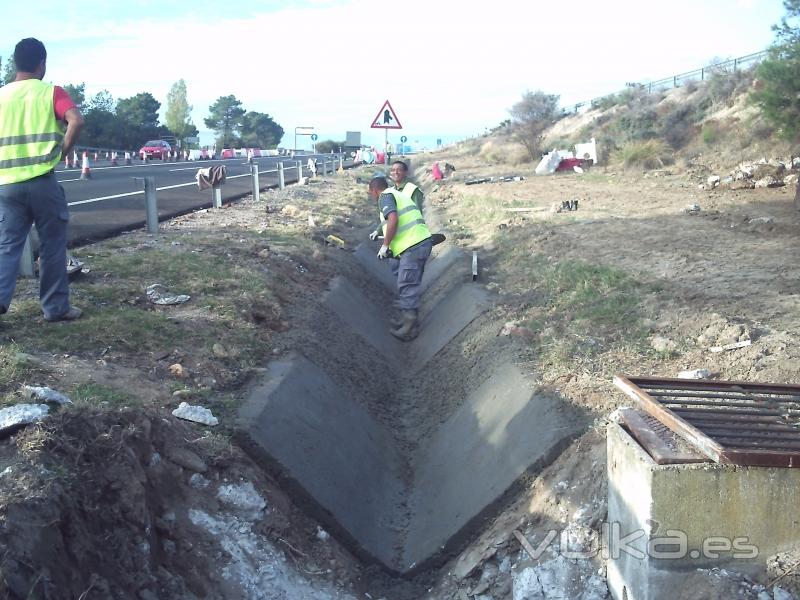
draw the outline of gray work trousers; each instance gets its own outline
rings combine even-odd
[[[9,307],[15,288],[23,248],[32,224],[36,225],[40,240],[39,292],[42,309],[46,318],[58,318],[69,311],[69,285],[66,267],[66,249],[69,214],[64,191],[53,172],[23,182],[0,185],[0,312]]]
[[[419,310],[421,298],[421,285],[425,264],[430,255],[433,246],[431,240],[426,240],[403,252],[400,257],[390,259],[393,273],[397,276],[397,307],[401,310]]]

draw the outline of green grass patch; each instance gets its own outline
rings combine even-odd
[[[22,354],[18,345],[13,343],[0,346],[0,390],[8,391],[16,388],[26,379],[26,375],[30,372],[30,366]]]
[[[108,386],[96,383],[86,383],[73,386],[68,392],[68,396],[76,403],[84,403],[96,406],[107,405],[118,407],[130,404],[134,401],[133,397],[124,392]]]
[[[163,348],[167,342],[172,346],[186,341],[188,334],[164,313],[145,310],[131,306],[117,306],[105,308],[91,307],[82,318],[72,322],[48,323],[43,320],[37,300],[23,300],[14,304],[7,320],[15,338],[27,340],[26,345],[52,352],[78,353],[98,351],[108,347],[123,349],[130,352],[147,351]]]
[[[503,264],[514,268],[505,274],[513,283],[511,291],[533,298],[533,306],[523,312],[523,324],[539,334],[543,358],[554,364],[568,365],[577,360],[587,359],[614,348],[626,347],[640,349],[645,346],[647,331],[643,325],[642,295],[646,288],[623,271],[609,267],[575,260],[549,261],[542,255],[528,254],[518,246],[507,254]]]

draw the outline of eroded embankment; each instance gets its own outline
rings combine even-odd
[[[388,333],[394,284],[387,264],[375,260],[375,249],[365,242],[353,253],[347,271],[332,280],[325,295],[297,308],[297,317],[307,323],[314,338],[295,339],[293,354],[271,364],[267,373],[251,390],[238,418],[239,438],[244,447],[282,480],[311,513],[363,558],[378,562],[392,572],[406,574],[434,565],[457,549],[520,481],[552,461],[565,446],[586,428],[588,417],[556,394],[538,392],[497,341],[492,299],[480,282],[472,282],[470,258],[449,243],[437,247],[425,270],[421,335],[411,343],[399,342]],[[435,215],[427,214],[429,223],[436,223]]]

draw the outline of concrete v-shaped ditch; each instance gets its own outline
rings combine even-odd
[[[486,361],[485,373],[480,373],[481,383],[457,399],[457,407],[428,438],[411,450],[404,450],[390,429],[338,383],[334,375],[297,352],[272,363],[260,383],[253,387],[239,415],[239,437],[246,449],[269,470],[280,476],[283,484],[311,514],[362,558],[377,561],[393,573],[405,574],[431,566],[466,542],[475,526],[494,510],[517,481],[547,465],[586,425],[585,417],[556,394],[537,392],[515,365]],[[340,324],[383,360],[387,370],[404,374],[393,386],[400,391],[386,402],[403,402],[403,394],[415,386],[403,383],[422,379],[437,382],[436,354],[468,332],[470,325],[492,304],[483,287],[471,281],[469,257],[447,245],[437,248],[425,272],[421,333],[414,342],[403,344],[389,335],[386,314],[347,277],[334,278],[319,309],[336,315]],[[354,252],[355,263],[383,286],[390,298],[395,284],[387,265],[376,260],[372,248],[365,244]],[[454,394],[443,380],[441,394]]]

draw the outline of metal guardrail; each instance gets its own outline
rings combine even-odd
[[[767,57],[769,50],[758,52],[717,63],[687,72],[643,84],[630,84],[628,88],[646,89],[648,93],[670,87],[674,88],[689,81],[704,81],[706,76],[718,72],[736,71],[744,65],[759,63]],[[562,114],[575,114],[583,107],[594,108],[603,100],[624,92],[625,89],[617,92],[598,97],[562,108]]]

